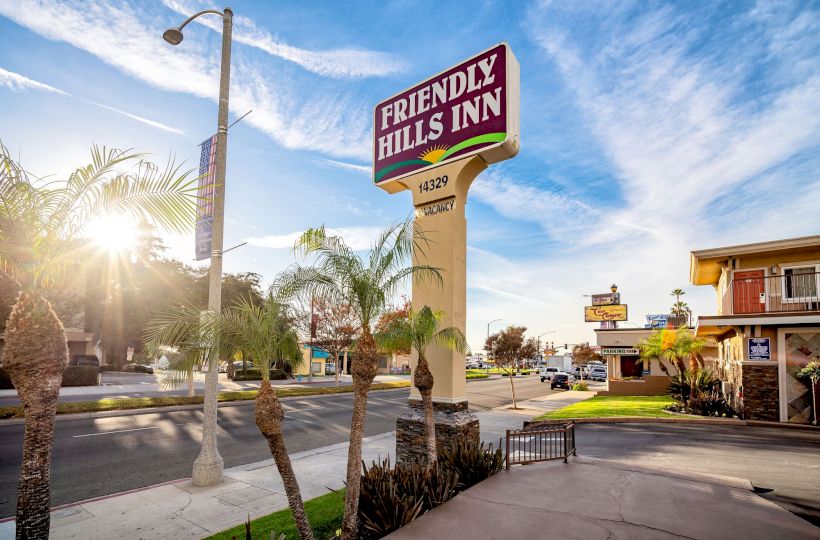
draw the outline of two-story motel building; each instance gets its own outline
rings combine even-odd
[[[716,315],[697,317],[696,335],[716,341],[718,348],[716,368],[725,395],[744,418],[797,423],[807,423],[811,420],[812,396],[809,379],[795,377],[796,373],[811,360],[820,357],[820,235],[814,236],[692,251],[690,263],[690,280],[693,285],[712,285],[717,293]]]

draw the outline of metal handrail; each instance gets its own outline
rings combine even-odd
[[[505,469],[509,471],[510,465],[525,464],[561,459],[566,463],[568,456],[576,454],[574,421],[566,424],[529,431],[521,430],[506,430],[505,445]]]

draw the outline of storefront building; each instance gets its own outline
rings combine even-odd
[[[691,253],[690,280],[693,285],[713,285],[717,298],[716,315],[698,317],[695,333],[701,337],[713,339],[718,343],[717,373],[722,382],[722,393],[743,418],[808,424],[812,417],[812,394],[809,379],[796,377],[797,372],[813,359],[820,358],[820,235],[695,251]]]
[[[669,384],[669,377],[660,366],[662,361],[655,359],[651,360],[648,365],[640,361],[640,354],[638,348],[638,344],[650,336],[654,330],[650,328],[620,328],[616,329],[595,329],[596,340],[606,361],[608,378],[606,391],[600,391],[599,395],[664,395]],[[665,366],[671,373],[675,373],[675,369],[663,361]]]

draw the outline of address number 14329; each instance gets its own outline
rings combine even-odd
[[[448,181],[448,175],[443,175],[443,176],[421,182],[419,185],[419,191],[420,193],[432,191],[443,187],[447,185]]]

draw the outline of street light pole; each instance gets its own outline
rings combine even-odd
[[[191,16],[178,27],[167,30],[162,37],[173,46],[179,44],[183,40],[182,30],[186,25],[197,17],[204,14],[215,14],[222,17],[223,23],[217,133],[216,137],[215,176],[211,249],[211,260],[209,273],[208,310],[216,314],[221,313],[221,298],[224,221],[224,210],[229,102],[230,65],[233,11],[226,7],[223,12],[212,10],[205,10]],[[217,427],[218,355],[213,355],[210,360],[206,377],[204,397],[204,411],[201,452],[194,462],[192,478],[195,486],[209,486],[221,483],[223,476],[224,462],[217,448]]]

